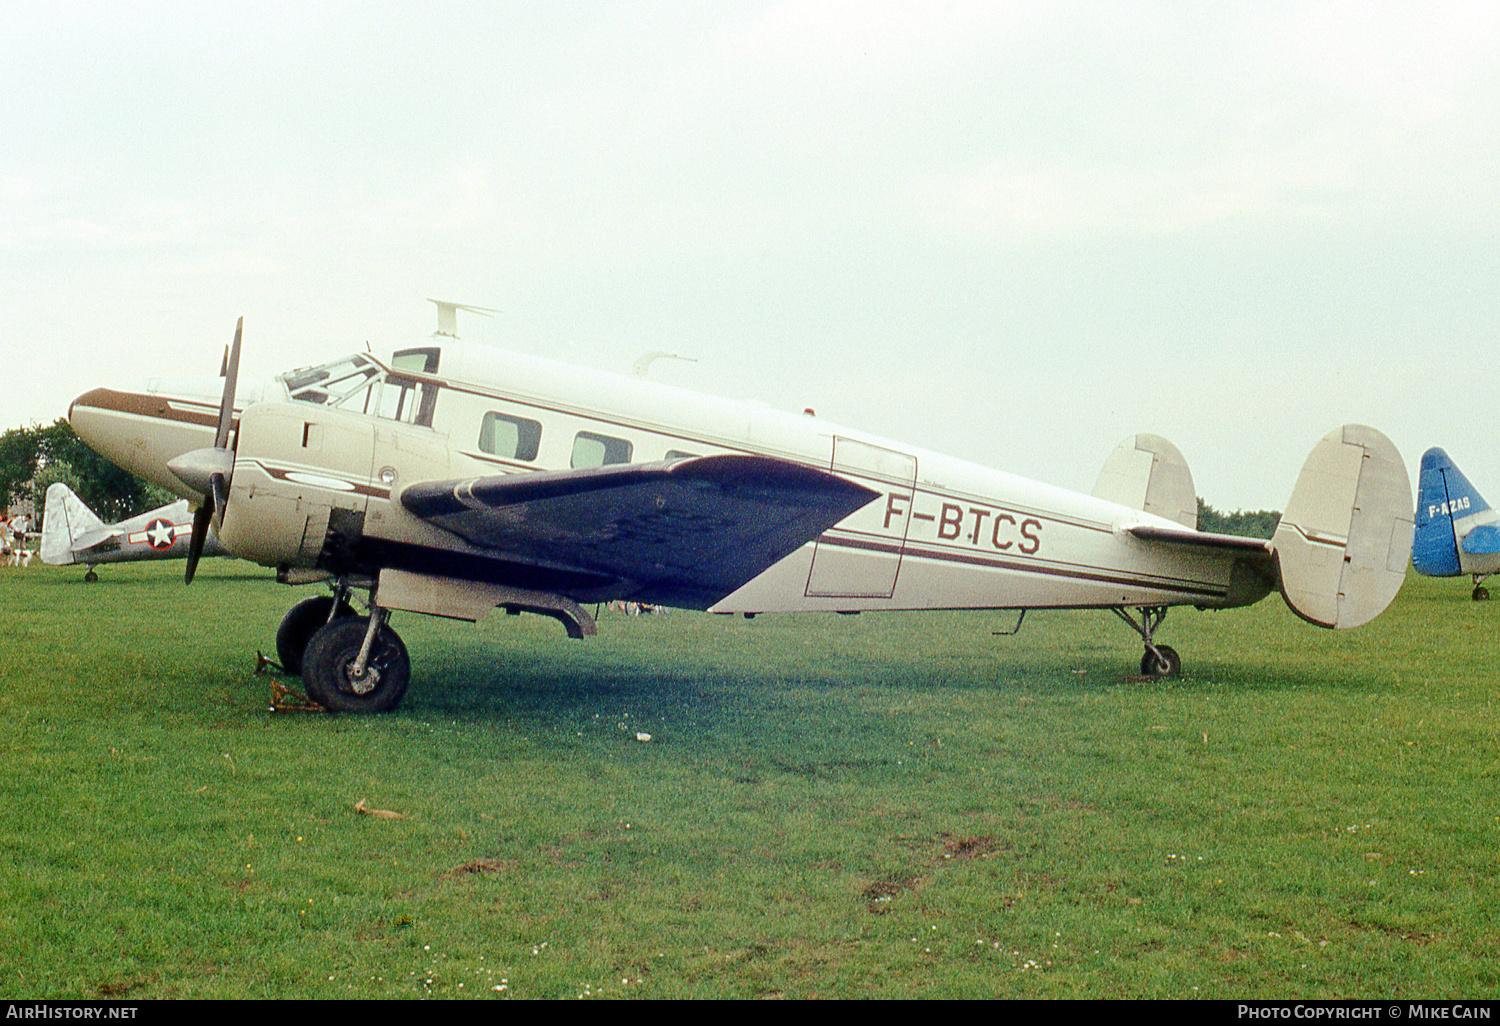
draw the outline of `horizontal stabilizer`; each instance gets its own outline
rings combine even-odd
[[[1326,435],[1308,456],[1273,538],[1284,597],[1291,610],[1310,622],[1326,627],[1347,628],[1364,624],[1384,610],[1402,585],[1412,544],[1413,526],[1411,490],[1404,463],[1391,441],[1374,428],[1348,424]]]
[[[1131,535],[1142,540],[1254,555],[1269,557],[1275,552],[1270,541],[1252,537],[1207,533],[1194,530],[1165,528],[1153,525],[1137,525],[1127,529]]]
[[[1170,441],[1158,435],[1143,433],[1126,438],[1106,460],[1092,492],[1095,497],[1155,515],[1193,529],[1197,524],[1197,498],[1190,471],[1182,454]]]
[[[1500,528],[1493,524],[1485,524],[1474,528],[1464,537],[1461,547],[1465,553],[1473,555],[1486,555],[1500,553]]]

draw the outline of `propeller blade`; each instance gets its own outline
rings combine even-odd
[[[226,449],[233,416],[235,395],[239,365],[243,323],[243,315],[238,321],[235,336],[225,364],[225,382],[221,403],[214,447],[220,449]]]
[[[211,499],[211,521],[216,518],[221,521],[227,508],[228,490],[228,485],[225,475],[221,473],[215,473],[210,476],[210,489],[208,495]]]
[[[195,574],[197,565],[203,550],[209,525],[214,509],[212,497],[205,497],[205,503],[195,511],[185,573],[185,584],[191,584]]]
[[[228,501],[229,479],[232,475],[234,456],[227,446],[233,418],[244,319],[240,316],[232,345],[227,351],[222,371],[225,380],[217,424],[214,447],[190,451],[168,461],[168,469],[192,489],[203,494],[203,502],[195,512],[185,572],[185,583],[191,584],[216,512],[221,519]]]

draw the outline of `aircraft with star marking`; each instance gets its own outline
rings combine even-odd
[[[167,559],[186,559],[190,553],[192,530],[192,508],[185,498],[115,524],[106,524],[63,482],[53,482],[45,492],[43,524],[39,552],[44,563],[57,566],[82,565],[87,569],[83,580],[91,582],[98,579],[97,566],[107,563]],[[204,541],[202,555],[217,556],[227,554],[211,531]]]

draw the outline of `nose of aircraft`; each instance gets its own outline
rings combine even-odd
[[[191,500],[200,497],[168,470],[167,462],[187,452],[214,444],[217,407],[198,398],[179,397],[143,390],[124,391],[97,387],[77,397],[70,406],[68,420],[78,436],[95,451],[115,465]]]

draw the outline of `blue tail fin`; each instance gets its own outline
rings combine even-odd
[[[1460,520],[1491,508],[1442,449],[1432,448],[1425,453],[1421,462],[1412,557],[1415,570],[1427,576],[1455,576],[1461,573],[1454,519]]]

